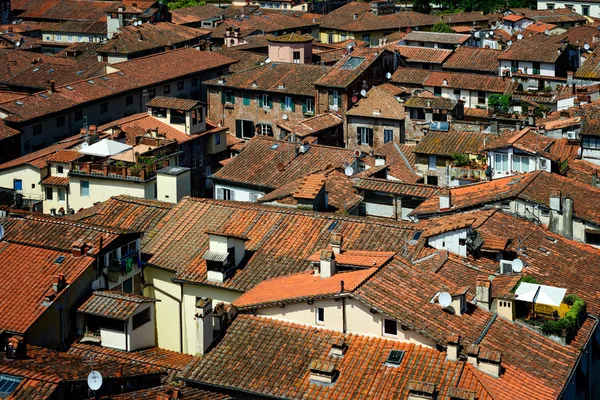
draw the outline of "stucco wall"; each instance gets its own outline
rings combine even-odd
[[[159,301],[155,303],[156,333],[156,339],[158,347],[174,351],[180,351],[180,320],[179,301],[181,298],[181,285],[172,282],[173,273],[148,266],[144,268],[144,275],[147,285],[144,290],[144,295],[158,299]]]
[[[155,199],[154,186],[156,178],[146,182],[131,180],[110,179],[103,177],[96,177],[93,175],[88,175],[82,176],[73,174],[70,178],[70,206],[76,211],[82,208],[90,207],[96,203],[104,201],[113,196],[124,195],[150,199]],[[89,181],[89,196],[81,196],[81,181]]]

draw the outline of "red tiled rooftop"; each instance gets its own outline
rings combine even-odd
[[[105,291],[94,291],[90,297],[79,307],[77,311],[83,313],[118,320],[127,321],[143,303],[151,303],[157,300],[148,297],[132,294],[109,290]]]
[[[42,185],[55,186],[59,186],[68,187],[69,185],[69,178],[66,176],[63,177],[59,176],[49,176],[45,178],[40,182]]]

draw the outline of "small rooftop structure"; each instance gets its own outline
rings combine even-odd
[[[521,282],[515,293],[517,297],[516,300],[537,303],[556,307],[560,306],[562,301],[565,296],[567,289],[544,285],[529,283],[525,282]]]
[[[105,138],[91,145],[84,145],[79,151],[80,153],[93,156],[106,157],[114,156],[128,150],[132,149],[132,146]]]

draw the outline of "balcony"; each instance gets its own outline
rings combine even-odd
[[[126,179],[130,180],[145,181],[154,177],[158,170],[169,165],[169,159],[161,159],[152,162],[144,163],[140,162],[127,166],[122,163],[109,164],[108,162],[103,163],[81,162],[75,162],[71,163],[71,168],[69,173],[75,175],[89,175],[93,176]]]

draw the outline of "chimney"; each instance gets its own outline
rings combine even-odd
[[[528,124],[531,126],[535,126],[535,116],[534,107],[532,106],[531,105],[528,109]]]
[[[478,363],[478,357],[480,349],[479,346],[475,345],[471,345],[467,350],[467,362],[468,362],[476,367],[477,367]]]
[[[18,336],[12,336],[7,339],[6,348],[6,359],[20,359],[25,358],[26,354],[26,347],[22,337]]]
[[[500,377],[501,369],[501,353],[497,351],[488,350],[484,348],[481,348],[478,355],[478,364],[477,366],[479,370],[492,376],[496,378]]]
[[[47,83],[47,89],[48,93],[55,93],[55,81],[53,80],[48,80]]]
[[[341,234],[339,233],[332,233],[331,237],[330,238],[330,243],[334,254],[339,254],[341,253],[341,249],[343,242],[343,238]]]
[[[572,239],[573,235],[573,199],[567,196],[563,200],[563,214],[562,212],[563,222],[562,220],[563,230],[562,235],[567,238]]]
[[[562,193],[558,190],[552,190],[550,193],[549,200],[550,212],[548,225],[548,229],[552,232],[557,234],[561,234],[562,210]]]
[[[310,147],[308,143],[309,142],[304,142],[300,144],[299,148],[299,152],[302,154],[307,153]]]
[[[332,347],[330,351],[330,355],[340,357],[344,355],[348,347],[345,342],[345,337],[342,335],[338,335],[340,336],[334,337],[330,340],[330,345],[331,343]]]
[[[197,353],[204,355],[213,342],[213,319],[212,298],[202,297],[196,301],[196,311],[195,315],[197,331],[196,334]]]
[[[65,275],[63,274],[58,274],[53,277],[52,291],[56,294],[61,291],[63,290],[66,285]]]
[[[375,166],[384,166],[386,163],[386,157],[382,155],[377,155],[379,156],[375,156]]]
[[[477,277],[476,284],[476,297],[477,305],[485,309],[489,310],[491,305],[492,297],[492,283],[485,275],[481,275]]]
[[[356,13],[353,14],[353,19],[356,20],[358,19],[358,14]]]
[[[231,235],[223,233],[206,231],[209,236],[209,249],[204,253],[203,257],[206,261],[207,269],[207,280],[215,282],[222,283],[234,272],[236,267],[242,262],[245,256],[245,241],[249,239],[247,237]]]
[[[490,133],[495,134],[499,133],[498,132],[498,122],[497,120],[494,120],[490,121]]]
[[[499,316],[514,322],[515,317],[515,301],[516,295],[513,293],[509,293],[507,294],[503,294],[499,296],[496,300],[496,310]]]
[[[337,375],[335,369],[335,365],[333,362],[313,360],[310,365],[310,374],[309,376],[312,383],[329,385],[335,382]]]
[[[447,189],[444,189],[440,190],[439,197],[440,204],[439,206],[440,210],[446,210],[451,208],[451,193],[450,189],[445,188]]]
[[[137,31],[136,32],[138,40],[138,41],[142,41],[144,40],[142,32],[139,30]]]
[[[423,399],[431,400],[436,399],[437,393],[437,387],[435,383],[426,382],[422,381],[410,380],[408,388],[409,390],[407,400],[425,400]]]
[[[156,400],[175,400],[180,399],[180,388],[178,387],[174,387],[170,389],[168,389],[164,392],[157,393]]]
[[[446,340],[447,344],[447,348],[446,359],[450,361],[458,361],[460,335],[453,333],[447,336]]]
[[[85,242],[82,240],[76,240],[72,245],[72,253],[73,257],[80,257],[84,255],[85,251]]]
[[[327,250],[322,250],[320,257],[320,276],[323,278],[327,278],[331,277],[335,274],[336,270],[336,266],[335,257],[333,251]]]

